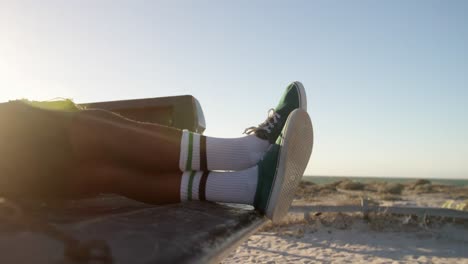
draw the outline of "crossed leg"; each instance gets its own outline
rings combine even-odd
[[[4,180],[4,191],[0,183],[0,193],[10,192],[25,195],[42,195],[53,196],[61,192],[70,197],[103,192],[111,192],[123,194],[132,198],[154,203],[180,202],[180,189],[182,174],[180,153],[184,134],[200,139],[201,135],[182,131],[171,127],[133,121],[116,114],[102,110],[86,110],[75,112],[53,111],[35,108],[19,102],[0,105],[0,153],[3,158],[0,162],[0,182]],[[224,161],[225,169],[230,169],[237,164],[247,167],[254,166],[270,144],[253,136],[247,136],[237,139],[204,138],[208,143],[208,152],[215,152],[214,160],[208,159],[210,166],[216,166],[220,155],[228,160]],[[241,153],[250,153],[257,153],[255,160],[250,154],[245,156]],[[148,194],[144,194],[146,189],[153,190]],[[197,150],[191,148],[194,153],[200,150],[199,145]],[[193,158],[194,169],[198,166]],[[6,184],[12,180],[14,184]]]
[[[53,111],[33,108],[18,102],[0,106],[0,153],[3,158],[0,162],[0,193],[8,193],[16,195],[53,195],[57,193],[75,196],[105,192],[117,193],[141,201],[156,204],[174,203],[182,200],[203,199],[214,201],[254,204],[268,215],[270,196],[277,192],[279,199],[286,194],[292,200],[292,189],[275,179],[291,174],[295,183],[302,174],[309,157],[312,143],[310,119],[304,111],[293,115],[294,110],[301,107],[297,99],[286,98],[296,90],[294,82],[288,88],[276,112],[255,130],[255,134],[235,139],[212,138],[159,125],[136,122],[103,110],[88,110],[73,112]],[[305,135],[305,144],[294,143],[292,149],[303,156],[299,158],[300,168],[288,171],[286,158],[280,159],[283,150],[288,143],[273,144],[281,134],[293,139]],[[187,168],[195,170],[204,168],[209,170],[218,169],[235,169],[240,171],[227,173],[211,172],[182,172]],[[290,122],[291,129],[284,131]],[[256,165],[261,158],[266,161]],[[285,179],[286,184],[292,181]]]

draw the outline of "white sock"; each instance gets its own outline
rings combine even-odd
[[[202,136],[202,135],[184,130],[181,139],[181,147],[179,165],[180,171],[185,171],[198,170],[202,171],[219,170],[241,170],[255,166],[262,157],[270,144],[267,140],[263,140],[253,135],[237,138],[219,138]]]
[[[252,205],[254,201],[258,178],[258,167],[256,166],[245,170],[233,172],[213,172],[187,171],[183,173],[181,182],[180,193],[180,197],[181,201],[198,200],[206,200],[216,202],[247,204]]]

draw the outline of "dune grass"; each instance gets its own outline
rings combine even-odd
[[[18,101],[21,101],[32,106],[44,109],[52,110],[73,111],[78,111],[83,109],[83,108],[77,105],[70,99],[61,99],[46,101],[34,101],[26,99],[22,99]]]

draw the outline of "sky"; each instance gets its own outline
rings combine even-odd
[[[16,1],[0,0],[0,102],[21,98],[48,100],[58,97],[73,98],[77,103],[191,94],[201,102],[207,124],[206,135],[221,137],[239,137],[244,128],[264,122],[269,108],[275,107],[286,86],[294,80],[302,81],[306,89],[309,113],[313,122],[315,139],[313,151],[306,175],[363,176],[437,178],[468,178],[468,1],[220,1],[90,1]]]

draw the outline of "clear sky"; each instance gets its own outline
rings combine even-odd
[[[314,123],[315,145],[306,174],[317,175],[378,176],[468,178],[468,1],[205,1],[30,1],[0,0],[0,102],[18,98],[47,99],[58,97],[72,98],[77,102],[83,102],[192,94],[201,102],[207,122],[207,135],[238,137],[245,127],[258,124],[266,118],[268,109],[275,106],[285,87],[291,81],[298,80],[304,82],[308,98],[308,110]]]

